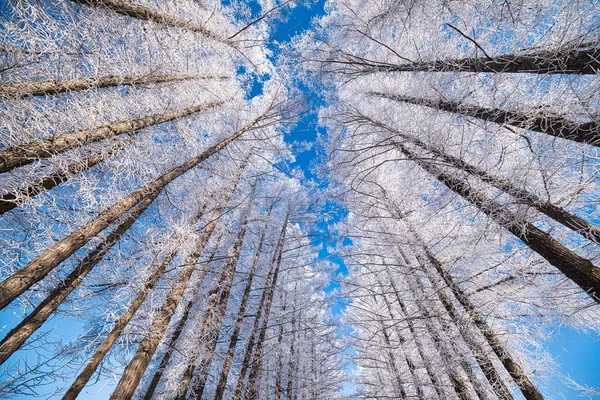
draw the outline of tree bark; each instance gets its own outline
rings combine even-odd
[[[125,369],[121,378],[110,399],[115,400],[131,399],[144,373],[164,335],[182,297],[194,270],[197,259],[201,256],[220,218],[236,188],[246,164],[244,164],[235,178],[230,189],[221,203],[211,214],[210,221],[205,227],[203,232],[198,239],[194,251],[187,257],[185,262],[156,317],[152,321],[150,330],[139,346],[133,358]],[[229,138],[236,135],[241,136],[240,131]]]
[[[225,390],[228,376],[233,362],[235,350],[239,337],[243,323],[246,308],[252,288],[252,284],[255,276],[265,239],[273,206],[271,206],[268,211],[265,222],[252,263],[248,276],[233,332],[231,336],[227,353],[225,357],[220,377],[214,397],[214,400],[222,400]]]
[[[228,45],[231,45],[227,39],[216,34],[201,26],[188,21],[182,18],[171,16],[160,11],[123,0],[71,0],[77,3],[89,6],[108,9],[122,15],[125,15],[137,19],[151,21],[168,26],[189,30],[200,34],[204,36]]]
[[[2,309],[22,293],[44,277],[54,268],[75,252],[114,221],[146,197],[155,192],[161,192],[167,184],[219,151],[251,129],[262,117],[259,117],[243,128],[195,157],[166,173],[120,200],[82,227],[73,232],[37,257],[5,280],[0,285],[0,309]]]
[[[223,105],[224,101],[215,101],[178,110],[170,111],[160,114],[156,114],[136,119],[112,123],[101,127],[62,134],[52,138],[8,148],[0,153],[0,173],[10,171],[16,168],[30,164],[38,160],[52,157],[65,151],[103,140],[121,135],[128,132],[136,132],[145,128],[187,116]]]
[[[79,78],[67,80],[49,81],[40,81],[9,83],[0,84],[0,97],[15,98],[24,98],[30,96],[44,96],[90,89],[96,89],[119,86],[125,86],[142,85],[198,79],[200,76],[190,75],[148,75],[146,76],[114,76],[83,78]]]
[[[68,165],[66,168],[56,171],[51,174],[39,179],[30,185],[16,189],[15,191],[6,193],[0,196],[0,215],[22,205],[24,198],[32,198],[46,191],[50,190],[56,186],[66,181],[72,176],[78,174],[91,168],[110,157],[115,153],[119,151],[126,145],[132,142],[129,140],[125,140],[118,143],[102,154],[98,156],[93,156],[86,159],[82,162]]]
[[[582,48],[578,47],[563,51],[546,51],[537,53],[516,55],[512,54],[483,58],[478,57],[447,60],[428,61],[400,64],[393,64],[368,61],[350,56],[350,60],[332,61],[330,63],[357,67],[357,73],[390,72],[461,72],[514,73],[555,74],[576,74],[580,75],[597,74],[600,70],[600,48],[596,47]],[[352,69],[348,73],[353,74]]]
[[[414,161],[422,168],[450,189],[461,196],[514,235],[522,241],[531,249],[544,258],[593,298],[596,302],[600,303],[600,268],[570,250],[532,224],[525,221],[520,221],[518,217],[508,210],[482,193],[470,187],[468,182],[443,172],[438,168],[420,158],[413,152],[403,145],[399,145],[400,151],[410,159]]]
[[[580,123],[557,116],[538,114],[528,114],[515,111],[481,107],[443,100],[434,100],[374,92],[368,94],[387,99],[417,105],[480,119],[486,121],[542,133],[559,138],[600,147],[600,125],[594,121]]]
[[[94,267],[103,259],[106,254],[121,238],[137,220],[140,216],[154,200],[157,194],[145,199],[132,211],[130,215],[93,250],[89,252],[82,262],[72,271],[70,275],[47,296],[26,318],[8,333],[0,343],[0,365],[6,361],[12,354],[20,348],[23,344],[59,307],[67,297],[81,282]]]

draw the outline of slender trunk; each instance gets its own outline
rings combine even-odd
[[[178,110],[170,111],[160,114],[156,114],[140,118],[112,123],[99,127],[59,135],[48,139],[8,148],[0,152],[0,173],[10,171],[16,168],[30,164],[38,160],[44,159],[81,146],[121,135],[128,132],[136,132],[143,129],[214,108],[225,103],[221,101],[215,101]]]
[[[363,61],[365,60],[333,61],[333,63],[358,67],[358,73],[381,72],[460,72],[521,73],[550,74],[597,74],[600,70],[600,48],[594,47],[584,48],[579,47],[563,51],[548,51],[537,53],[517,55],[510,54],[484,58],[479,57],[448,60],[429,61],[401,64],[392,64]],[[349,73],[354,72],[350,69]]]
[[[416,105],[428,107],[452,113],[459,114],[503,125],[509,125],[519,128],[543,133],[552,136],[581,143],[586,143],[590,145],[600,147],[600,125],[594,121],[580,123],[557,116],[519,112],[499,109],[481,107],[443,100],[434,100],[373,92],[369,94],[383,98]]]
[[[121,238],[153,201],[157,194],[147,198],[139,204],[123,222],[112,232],[108,235],[104,241],[91,251],[87,255],[77,268],[40,303],[27,317],[7,334],[0,344],[0,365],[6,361],[12,354],[20,348],[23,344],[59,307],[67,297],[82,281],[93,268],[103,259],[106,254]]]
[[[80,228],[70,234],[37,257],[5,280],[0,285],[0,309],[2,309],[31,286],[42,279],[54,268],[74,253],[114,221],[146,197],[156,192],[160,193],[166,185],[225,147],[251,129],[254,124],[262,118],[259,117],[245,127],[205,151],[125,197]]]
[[[131,399],[155,351],[162,339],[171,319],[177,308],[195,268],[196,261],[202,254],[220,218],[236,188],[244,170],[245,164],[233,181],[231,188],[222,201],[220,206],[211,213],[210,221],[205,227],[196,244],[195,249],[187,258],[185,262],[156,317],[152,321],[150,330],[139,346],[134,356],[126,368],[110,399],[115,400]]]
[[[176,252],[171,252],[163,261],[155,272],[148,280],[143,288],[131,304],[128,309],[119,319],[103,342],[96,351],[84,369],[79,375],[63,397],[63,400],[75,400],[81,391],[83,389],[113,345],[120,336],[129,322],[130,322],[134,315],[165,271],[167,267],[176,255]]]
[[[439,181],[468,201],[522,241],[530,248],[544,258],[580,287],[596,301],[600,303],[600,269],[593,264],[562,245],[548,234],[542,231],[530,223],[524,221],[520,222],[517,216],[480,192],[471,188],[468,182],[443,172],[438,168],[423,160],[403,145],[399,145],[400,151]]]
[[[243,323],[247,303],[252,289],[252,285],[262,251],[266,235],[273,206],[270,206],[266,219],[251,266],[242,298],[235,325],[231,337],[227,353],[225,357],[220,377],[214,397],[214,400],[222,400],[225,391],[227,380],[233,361],[236,347]]]
[[[264,288],[268,293],[265,305],[263,325],[260,332],[258,342],[254,354],[254,358],[249,376],[248,386],[245,395],[245,399],[252,400],[258,400],[258,380],[262,366],[263,357],[262,356],[266,335],[272,302],[274,295],[282,259],[283,247],[285,239],[287,225],[289,217],[289,210],[282,227],[276,250],[274,255],[277,259],[272,281],[268,288]]]
[[[295,358],[295,342],[297,334],[296,332],[297,326],[296,314],[297,308],[295,303],[294,308],[294,316],[291,323],[292,327],[291,337],[290,344],[290,353],[288,365],[288,372],[286,392],[287,398],[288,400],[292,400],[295,394],[293,391],[293,381],[295,369],[294,356]]]
[[[180,391],[177,399],[184,400],[193,375],[194,370],[197,370],[196,381],[192,387],[190,393],[190,397],[197,399],[201,399],[203,394],[219,336],[221,332],[222,325],[226,312],[231,290],[238,264],[239,258],[247,229],[252,203],[250,202],[237,238],[229,253],[229,260],[224,268],[218,283],[209,295],[208,309],[203,322],[202,328],[198,336],[198,347],[206,349],[207,356],[203,354],[198,363],[198,356],[195,356],[189,363],[179,388]]]
[[[209,257],[200,277],[199,277],[193,293],[191,294],[190,299],[187,303],[183,314],[178,322],[170,339],[168,348],[163,356],[144,397],[145,400],[151,400],[158,385],[176,347],[179,338],[188,319],[194,303],[194,300],[197,296],[199,291],[220,246],[221,241],[226,231],[224,228],[220,233],[215,245],[215,247]]]
[[[439,157],[444,161],[456,168],[478,177],[483,181],[501,190],[515,198],[519,201],[532,207],[584,237],[600,245],[600,228],[554,204],[543,200],[536,195],[524,189],[520,189],[507,180],[493,176],[481,169],[468,163],[457,157],[452,156],[425,143],[413,136],[402,133],[367,117],[361,117],[378,127],[385,129],[406,140]]]
[[[405,304],[401,298],[390,270],[386,266],[386,270],[397,302],[401,311],[405,318],[410,331],[416,344],[420,356],[423,361],[436,393],[440,400],[445,400],[447,397],[443,390],[443,383],[435,371],[427,353],[419,339],[421,336],[417,331],[412,319],[409,314]],[[460,393],[464,390],[464,383],[461,384],[462,380],[460,376],[456,377],[452,377],[451,374],[457,374],[453,371],[448,373],[454,388],[456,395],[460,397]],[[432,336],[436,349],[441,356],[445,358],[448,357],[447,351],[443,346],[441,340]],[[427,329],[430,331],[435,328],[429,327],[429,322],[426,320]]]
[[[188,21],[182,18],[171,16],[160,11],[123,0],[71,0],[77,3],[89,6],[108,9],[122,15],[125,15],[136,19],[152,21],[161,24],[178,28],[189,30],[225,44],[230,44],[228,40],[216,34],[201,26]]]
[[[88,89],[96,89],[119,86],[143,85],[178,81],[191,80],[198,78],[196,75],[148,75],[146,76],[113,76],[86,78],[79,78],[67,80],[53,81],[38,81],[0,84],[0,97],[17,98],[23,98],[29,96],[43,96],[75,91],[80,91]]]
[[[396,359],[394,352],[392,351],[392,347],[389,335],[383,321],[378,320],[383,337],[387,352],[388,358],[388,363],[392,370],[392,374],[394,378],[396,385],[395,395],[402,399],[406,399],[407,395],[403,385]]]
[[[275,400],[280,400],[281,397],[282,385],[281,386],[282,378],[281,373],[282,375],[283,360],[282,347],[284,327],[285,323],[284,324],[283,318],[285,318],[285,313],[287,305],[287,291],[284,296],[284,300],[282,313],[282,317],[279,323],[279,330],[277,344],[278,351],[277,364],[276,376],[275,383],[275,391],[274,396]],[[281,294],[280,296],[280,303],[281,301]]]
[[[25,200],[36,196],[46,191],[50,190],[56,186],[66,181],[72,176],[92,168],[97,164],[107,159],[133,141],[131,139],[121,141],[116,144],[99,156],[93,156],[86,159],[82,162],[68,165],[66,168],[56,171],[51,174],[39,179],[30,185],[16,189],[15,191],[4,194],[0,197],[0,215],[22,205]]]

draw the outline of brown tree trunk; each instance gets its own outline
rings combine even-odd
[[[119,14],[142,20],[147,20],[173,27],[184,29],[199,33],[202,35],[225,44],[229,44],[228,40],[213,33],[201,26],[177,17],[171,16],[162,12],[143,6],[123,0],[71,0],[77,3],[86,5],[92,7],[97,7],[111,10]]]
[[[287,291],[284,296],[282,313],[282,317],[279,323],[279,328],[277,344],[278,353],[277,360],[277,366],[275,383],[274,398],[276,400],[280,400],[281,396],[282,388],[282,375],[283,361],[282,346],[285,322],[283,320],[285,317],[285,313],[287,305]],[[280,294],[280,302],[282,296]]]
[[[251,209],[251,202],[245,213],[245,217],[236,240],[231,249],[229,255],[229,260],[224,268],[217,285],[209,294],[209,300],[207,312],[200,332],[198,335],[199,340],[198,347],[205,349],[207,354],[203,354],[198,363],[198,356],[194,357],[189,363],[180,386],[180,390],[177,400],[184,400],[193,374],[193,370],[197,370],[195,383],[191,388],[190,397],[197,399],[201,399],[203,394],[219,336],[221,331],[223,321],[225,316],[230,294],[236,271],[249,220],[249,216]],[[251,199],[255,196],[251,195]]]
[[[273,278],[268,288],[264,288],[268,293],[265,305],[263,324],[259,336],[257,345],[254,354],[254,358],[249,376],[248,386],[245,395],[245,399],[252,400],[258,400],[258,379],[262,368],[263,354],[263,350],[270,313],[271,306],[274,295],[281,264],[283,249],[286,233],[287,225],[289,217],[289,210],[282,227],[275,253],[277,257],[276,266],[273,274]]]
[[[136,119],[112,123],[101,127],[62,134],[52,138],[8,148],[0,152],[0,173],[10,171],[18,167],[27,165],[39,160],[52,157],[65,151],[85,145],[121,135],[128,132],[136,132],[145,128],[187,116],[223,105],[223,101],[212,102],[186,108],[148,116]]]
[[[107,236],[105,240],[93,250],[89,252],[82,262],[73,270],[69,276],[46,297],[27,317],[7,334],[0,344],[0,365],[6,361],[12,354],[20,348],[23,344],[59,307],[67,297],[81,282],[94,267],[103,259],[106,254],[121,238],[126,231],[136,222],[139,217],[155,199],[157,194],[144,199],[119,226]]]
[[[146,197],[155,192],[161,192],[167,184],[219,151],[251,129],[261,118],[261,116],[242,129],[211,147],[200,154],[168,172],[122,199],[82,227],[73,232],[37,257],[5,280],[0,285],[0,309],[2,309],[18,296],[37,282],[42,279],[54,268],[75,252],[114,221]]]
[[[268,227],[271,213],[273,208],[274,203],[269,209],[266,219],[251,266],[242,298],[235,325],[231,337],[227,353],[225,357],[220,377],[214,397],[214,400],[222,400],[225,390],[228,376],[233,362],[235,350],[239,337],[243,323],[246,307],[252,288],[253,280],[257,269]]]
[[[361,59],[354,61],[354,59],[339,61],[333,61],[333,63],[358,67],[358,73],[383,72],[470,72],[509,73],[560,74],[587,74],[596,75],[600,70],[600,47],[578,47],[563,51],[548,51],[537,53],[517,55],[503,55],[485,58],[469,58],[400,64],[392,64],[372,62],[368,62]],[[352,69],[347,72],[352,74]],[[595,43],[590,46],[597,46]]]
[[[210,221],[205,227],[196,244],[194,251],[186,258],[186,262],[177,276],[173,285],[156,317],[152,321],[150,330],[139,346],[133,358],[125,369],[121,378],[110,399],[115,400],[124,400],[132,397],[150,361],[162,339],[172,317],[186,289],[195,267],[197,259],[201,256],[220,218],[236,188],[245,167],[245,163],[235,178],[231,188],[222,201],[220,206],[211,213]],[[229,138],[242,135],[238,132]]]
[[[517,187],[505,179],[495,177],[483,170],[466,162],[459,158],[452,156],[425,143],[413,136],[402,133],[367,117],[361,117],[373,125],[389,131],[395,135],[404,139],[439,157],[444,161],[456,168],[471,174],[514,197],[519,201],[532,207],[584,237],[600,245],[600,228],[554,204],[543,200],[536,195],[525,190]]]
[[[125,140],[118,143],[102,154],[98,156],[93,156],[86,159],[82,162],[68,165],[66,168],[56,171],[51,174],[37,180],[29,186],[22,187],[12,192],[7,193],[0,196],[0,215],[21,205],[24,199],[31,198],[51,189],[60,184],[66,181],[72,176],[92,168],[92,167],[110,157],[132,141],[130,140]]]
[[[17,98],[23,98],[29,96],[43,96],[69,92],[120,86],[142,85],[189,80],[197,79],[197,76],[191,75],[166,75],[158,76],[149,75],[145,76],[114,76],[70,79],[70,80],[26,82],[0,84],[0,97]]]
[[[508,125],[528,130],[544,133],[551,136],[600,147],[600,125],[594,121],[578,123],[561,117],[532,113],[528,114],[515,111],[481,107],[443,100],[434,100],[374,92],[369,92],[370,95],[405,103],[428,107],[452,113],[459,114],[503,125]]]
[[[600,303],[600,269],[593,264],[562,245],[548,234],[540,230],[532,224],[525,221],[519,221],[518,217],[482,193],[470,187],[468,182],[443,172],[438,168],[423,160],[403,145],[399,145],[400,151],[443,184],[479,209],[526,244],[530,248],[548,261],[592,297],[595,301]]]

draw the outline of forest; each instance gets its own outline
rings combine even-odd
[[[340,400],[344,399],[527,400],[600,398],[600,0],[1,0],[0,17],[0,399]],[[567,352],[580,358],[566,364]]]

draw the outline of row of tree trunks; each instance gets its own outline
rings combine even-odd
[[[425,366],[428,376],[431,381],[436,394],[440,400],[446,400],[447,397],[443,390],[443,384],[441,379],[436,372],[419,338],[420,336],[415,327],[412,319],[409,315],[406,307],[398,291],[394,280],[390,271],[386,266],[386,271],[388,275],[391,286],[397,302],[407,324],[412,337],[416,345],[419,355]]]
[[[40,81],[9,83],[0,84],[0,97],[13,98],[22,98],[30,96],[43,96],[59,94],[61,93],[121,86],[145,85],[198,79],[203,77],[196,75],[149,75],[145,76],[113,76],[69,79],[69,80]]]
[[[196,298],[199,292],[203,282],[211,267],[214,261],[222,239],[227,229],[222,229],[215,243],[215,246],[212,251],[193,291],[190,296],[188,301],[185,306],[183,314],[176,325],[172,335],[171,335],[167,349],[163,355],[160,362],[146,391],[144,398],[146,400],[151,400],[162,377],[164,372],[168,365],[173,354],[176,350],[177,343],[181,335],[192,310]]]
[[[10,171],[18,167],[27,165],[39,160],[49,158],[53,156],[72,149],[127,133],[136,132],[143,129],[218,107],[224,104],[224,101],[215,101],[186,108],[148,116],[136,119],[117,122],[96,128],[88,129],[70,133],[61,134],[54,137],[14,147],[8,148],[0,153],[0,173]]]
[[[421,301],[417,300],[416,304],[419,310],[419,314],[423,316],[427,331],[432,339],[436,349],[440,356],[446,366],[445,370],[451,382],[456,397],[462,400],[471,400],[472,397],[469,391],[467,383],[459,372],[459,369],[453,366],[454,357],[449,346],[454,343],[449,343],[442,338],[439,331],[432,323],[432,317],[429,312],[424,306]],[[408,312],[397,290],[391,273],[388,268],[388,274],[397,299],[402,310],[408,321],[412,318]],[[416,299],[420,297],[413,285],[410,285],[411,296]],[[461,365],[464,369],[465,365],[459,352],[456,356],[461,358]],[[467,364],[466,368],[471,368]]]
[[[34,284],[42,279],[51,271],[113,222],[145,198],[153,193],[160,192],[172,181],[227,146],[253,127],[263,117],[259,117],[246,126],[195,157],[166,173],[120,200],[82,227],[76,230],[44,252],[5,280],[0,285],[0,309],[4,308],[17,297]]]
[[[224,268],[217,284],[209,294],[208,306],[198,338],[197,348],[201,348],[205,350],[202,355],[195,355],[189,362],[180,385],[178,400],[183,400],[187,398],[186,394],[191,383],[194,370],[196,371],[196,381],[191,387],[189,398],[201,399],[204,391],[209,371],[214,355],[217,343],[225,316],[230,294],[238,264],[239,258],[247,229],[254,196],[254,187],[249,200],[250,203],[244,213],[244,219],[235,242],[229,252],[228,261]]]
[[[176,310],[187,287],[199,257],[201,256],[229,201],[236,189],[246,164],[245,162],[235,177],[231,187],[220,204],[211,214],[208,223],[199,237],[195,246],[195,250],[188,256],[156,317],[152,321],[150,330],[140,344],[134,356],[124,371],[120,380],[109,399],[114,400],[131,399],[149,364],[168,327],[170,321]]]
[[[108,252],[121,238],[155,199],[157,194],[142,201],[120,225],[103,240],[97,247],[90,251],[81,263],[72,271],[70,275],[49,294],[27,317],[7,334],[0,344],[0,365],[6,361],[11,355],[21,347],[24,343],[59,307],[67,297],[82,281],[88,274],[104,257]]]
[[[264,312],[258,313],[264,315],[263,324],[261,328],[257,344],[254,352],[254,356],[249,376],[248,383],[244,398],[246,400],[259,400],[258,382],[262,368],[263,356],[263,350],[265,342],[272,302],[273,300],[281,265],[284,245],[286,235],[287,225],[290,213],[288,212],[284,221],[275,251],[276,263],[272,279],[268,287],[264,290],[268,292],[266,301],[264,307]]]
[[[216,34],[201,26],[188,21],[182,18],[172,16],[156,10],[130,2],[122,0],[71,0],[77,3],[92,7],[96,7],[108,9],[119,14],[128,16],[136,19],[152,21],[161,24],[178,28],[189,30],[225,44],[230,44],[228,40]]]
[[[335,64],[351,66],[356,68],[356,73],[391,72],[450,72],[523,73],[546,74],[563,74],[594,75],[600,71],[600,48],[595,44],[590,44],[590,47],[582,46],[561,51],[546,51],[537,53],[516,55],[512,54],[482,58],[478,57],[446,60],[427,61],[401,64],[382,63],[365,60],[351,56],[346,60],[328,62]],[[343,71],[351,75],[353,70]]]
[[[411,224],[406,219],[403,213],[391,202],[392,207],[388,207],[394,217],[405,222],[409,230],[416,240],[427,260],[426,262],[419,254],[421,264],[424,266],[428,264],[434,268],[436,272],[428,271],[428,275],[435,280],[435,273],[439,275],[461,305],[468,314],[471,320],[477,327],[507,371],[521,391],[524,397],[528,400],[543,400],[543,396],[525,373],[522,367],[513,359],[500,340],[468,297],[462,290],[443,266]]]
[[[522,241],[531,249],[544,258],[593,298],[596,302],[600,302],[600,269],[590,262],[564,246],[547,234],[530,223],[520,220],[516,215],[482,193],[470,187],[469,183],[457,177],[447,174],[403,145],[399,144],[398,148],[405,156],[414,161],[422,168],[450,189],[461,196],[514,235]]]
[[[403,354],[402,354],[407,363],[411,377],[413,383],[416,389],[417,393],[417,397],[422,400],[426,399],[425,398],[425,394],[423,391],[423,386],[418,377],[416,369],[416,364],[404,350],[402,345],[407,342],[397,326],[395,330],[400,344],[398,347]],[[397,320],[393,312],[392,305],[389,300],[386,293],[383,290],[380,296],[384,301],[388,313],[388,317],[390,321],[395,321]],[[380,288],[384,288],[379,278],[377,278],[378,283]]]
[[[71,177],[91,168],[110,157],[132,142],[134,138],[118,142],[102,154],[97,156],[90,157],[81,162],[68,165],[66,168],[58,170],[48,175],[37,180],[30,185],[19,188],[14,191],[3,194],[0,198],[0,215],[22,205],[25,201],[53,188],[66,181]]]
[[[495,367],[492,360],[488,357],[486,349],[482,345],[475,337],[473,333],[469,328],[469,324],[462,321],[456,308],[450,299],[441,289],[437,284],[437,281],[427,274],[437,295],[437,298],[443,306],[454,325],[458,330],[464,341],[467,345],[488,382],[494,390],[496,396],[500,399],[512,400],[513,396]],[[421,267],[426,271],[426,265],[422,264]],[[422,284],[419,282],[420,288],[424,289]],[[423,264],[423,259],[418,261]]]
[[[557,116],[527,113],[475,106],[452,101],[434,100],[375,92],[370,92],[371,95],[400,102],[422,106],[475,118],[502,125],[508,125],[518,128],[539,132],[555,137],[600,147],[600,125],[595,121],[581,123]]]
[[[536,195],[514,185],[508,180],[496,177],[479,168],[423,142],[414,136],[400,132],[370,118],[362,116],[360,117],[374,126],[379,127],[393,133],[395,137],[399,137],[433,154],[453,167],[468,173],[477,177],[483,181],[501,190],[510,195],[519,201],[532,207],[577,233],[589,240],[590,240],[600,245],[600,228],[585,220],[548,201],[544,201]],[[394,138],[392,143],[397,144]]]
[[[262,230],[253,260],[249,271],[240,306],[225,358],[223,364],[219,380],[213,399],[216,400],[222,400],[225,390],[229,373],[234,360],[235,350],[242,328],[245,312],[252,288],[253,281],[257,270],[268,228],[270,222],[270,218],[274,202],[269,209],[265,220],[265,224]]]

